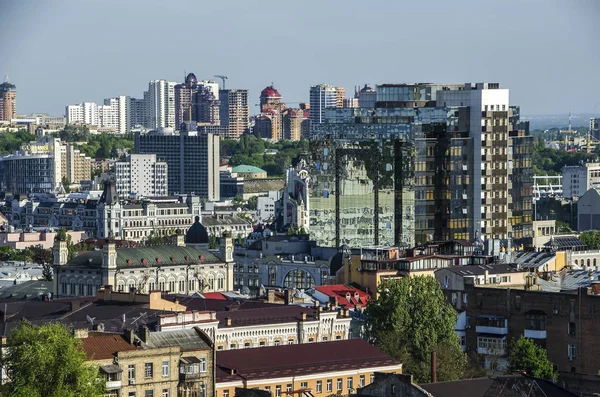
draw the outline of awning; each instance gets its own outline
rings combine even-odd
[[[101,366],[100,369],[103,373],[108,374],[113,374],[122,372],[122,369],[117,365],[104,365],[106,366]]]
[[[180,360],[181,363],[186,364],[200,363],[202,361],[196,357],[191,356],[189,357],[182,357]]]

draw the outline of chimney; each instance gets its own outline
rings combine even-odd
[[[302,321],[306,321],[307,319],[307,314],[306,312],[302,312],[301,315],[301,319]]]
[[[141,338],[143,342],[147,343],[149,339],[150,333],[149,329],[147,325],[143,325],[141,334]]]
[[[432,351],[431,356],[431,381],[432,383],[436,383],[437,381],[437,361],[436,352],[434,351]]]
[[[484,272],[484,284],[488,284],[489,276],[489,272],[490,271],[486,270]]]
[[[232,326],[232,321],[231,317],[227,317],[225,318],[226,326],[228,327]]]
[[[73,312],[79,310],[81,307],[81,302],[78,300],[73,300],[69,302],[70,304],[70,312]]]
[[[289,305],[292,303],[292,299],[293,297],[290,289],[286,289],[284,292],[284,303],[285,305]]]
[[[124,337],[127,342],[132,345],[134,344],[135,340],[135,334],[133,329],[131,328],[124,330]]]
[[[270,303],[274,303],[275,301],[275,290],[271,289],[267,291],[267,302]]]
[[[81,339],[86,338],[89,336],[88,330],[84,328],[80,328],[82,329],[74,329],[73,333],[74,333],[75,338]]]
[[[315,309],[319,307],[320,303],[318,300],[315,300],[314,303],[314,307]]]

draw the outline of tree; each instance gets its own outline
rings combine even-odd
[[[217,247],[217,239],[215,235],[213,234],[212,233],[209,237],[209,249],[216,249]]]
[[[258,197],[256,196],[252,196],[254,197],[250,197],[247,203],[247,205],[248,209],[252,210],[256,210],[257,208]]]
[[[546,350],[536,344],[530,339],[523,336],[513,342],[510,352],[509,359],[509,368],[513,371],[525,371],[528,375],[548,380],[556,380],[559,376],[553,369],[552,363],[548,359]]]
[[[591,230],[582,232],[579,236],[579,240],[583,243],[590,249],[595,250],[600,249],[600,230]]]
[[[50,397],[99,397],[104,395],[105,383],[97,368],[91,366],[85,363],[86,357],[82,349],[80,340],[74,337],[63,324],[53,323],[41,326],[34,326],[26,322],[22,323],[10,333],[7,343],[7,351],[3,358],[3,364],[10,382],[4,386],[5,392],[1,395],[13,396]]]
[[[366,312],[368,320],[366,325],[367,339],[384,351],[402,361],[407,373],[413,374],[418,382],[430,382],[431,351],[436,351],[438,380],[443,381],[461,379],[468,361],[460,346],[458,338],[454,331],[457,316],[455,311],[445,298],[438,282],[432,277],[406,277],[399,280],[384,280],[378,287],[378,298],[369,302]]]
[[[70,193],[71,191],[70,186],[71,184],[67,177],[63,177],[61,182],[64,189],[66,193]]]

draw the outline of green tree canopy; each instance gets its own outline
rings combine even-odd
[[[2,359],[10,382],[4,386],[3,395],[9,396],[50,397],[103,397],[105,383],[96,368],[87,364],[85,354],[81,348],[81,342],[73,336],[65,326],[55,323],[36,327],[24,321],[10,333],[7,344],[7,352]]]
[[[583,243],[590,249],[595,250],[600,249],[600,230],[589,230],[591,231],[586,231],[582,232],[579,236],[579,240]]]
[[[513,342],[510,352],[509,359],[509,368],[513,371],[525,371],[528,375],[548,380],[557,379],[558,375],[553,369],[552,363],[548,359],[546,350],[536,344],[530,339],[523,336]]]
[[[431,351],[437,351],[437,372],[439,381],[457,380],[463,376],[468,360],[460,347],[458,338],[454,331],[457,316],[455,310],[447,302],[437,281],[431,277],[406,277],[399,280],[385,280],[378,286],[379,298],[370,301],[367,307],[367,336],[369,340],[384,351],[403,362],[406,373],[413,374],[418,382],[430,382]]]

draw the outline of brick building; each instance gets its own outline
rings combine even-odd
[[[600,333],[600,284],[592,283],[590,287],[568,292],[545,292],[537,290],[528,290],[476,287],[471,280],[465,279],[464,291],[443,290],[449,300],[460,311],[465,310],[467,314],[465,331],[466,339],[466,350],[476,350],[482,357],[488,369],[503,370],[506,366],[511,343],[522,335],[533,340],[541,346],[547,349],[549,359],[559,373],[559,384],[574,392],[591,393],[600,389],[600,345],[595,343]]]

